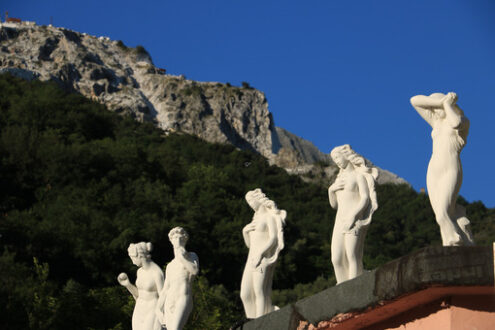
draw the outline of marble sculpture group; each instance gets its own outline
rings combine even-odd
[[[434,93],[428,96],[418,95],[411,98],[411,103],[418,113],[432,128],[433,149],[427,172],[427,186],[429,199],[437,221],[444,246],[475,245],[464,207],[455,204],[462,181],[462,167],[459,154],[465,145],[469,129],[469,121],[457,104],[457,95],[452,92],[446,94]],[[128,252],[133,264],[138,267],[135,286],[124,272],[118,276],[118,282],[130,292],[136,301],[132,319],[132,330],[159,330],[163,328],[169,330],[178,330],[183,328],[192,309],[192,280],[199,270],[199,259],[195,253],[186,251],[185,246],[189,236],[183,228],[175,227],[169,233],[169,238],[174,250],[174,259],[167,265],[165,277],[160,267],[151,260],[152,243],[142,242],[129,245]],[[375,185],[378,174],[377,168],[347,145],[334,147],[329,155],[340,170],[334,182],[328,189],[330,207],[337,209],[331,241],[331,255],[337,283],[352,279],[363,273],[363,250],[365,237],[374,212],[378,207]],[[258,188],[246,193],[245,199],[254,212],[252,220],[242,230],[244,242],[249,250],[241,282],[240,295],[247,318],[256,318],[278,309],[271,300],[273,274],[279,254],[284,247],[283,230],[287,213],[279,207]]]

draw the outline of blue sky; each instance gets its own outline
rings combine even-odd
[[[412,95],[454,91],[459,95],[459,104],[472,123],[467,145],[461,154],[464,168],[464,181],[460,193],[469,201],[482,200],[488,207],[495,207],[494,147],[495,143],[495,43],[495,0],[459,0],[373,1],[369,0],[247,1],[233,0],[181,1],[122,1],[2,0],[0,4],[1,17],[7,9],[11,16],[35,21],[39,24],[49,24],[51,16],[54,25],[122,41],[129,46],[143,45],[150,52],[155,64],[173,74],[183,74],[191,80],[227,82],[237,86],[244,80],[265,93],[276,124],[312,142],[324,152],[329,152],[334,146],[346,143],[381,167],[389,170],[406,179],[418,190],[426,185],[426,170],[431,152],[430,128],[416,113],[408,102]]]

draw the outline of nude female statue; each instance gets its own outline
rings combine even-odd
[[[240,294],[245,312],[247,318],[256,318],[266,314],[278,308],[272,305],[271,298],[273,274],[276,260],[278,259],[279,252],[284,248],[283,227],[285,224],[286,210],[279,210],[274,202],[266,197],[264,193],[258,188],[247,193],[245,197],[248,204],[255,212],[252,221],[243,228],[243,237],[246,245],[249,249],[248,257],[243,274]]]
[[[462,182],[462,167],[460,159],[460,152],[465,146],[470,124],[463,112],[457,105],[457,95],[451,92],[446,95],[441,93],[434,93],[429,96],[418,95],[411,98],[411,104],[419,114],[433,129],[431,134],[433,142],[433,149],[427,172],[427,186],[430,202],[440,229],[442,240],[444,246],[465,245],[473,245],[474,243],[469,226],[469,221],[465,216],[464,208],[455,204]]]
[[[197,255],[193,252],[186,252],[185,247],[189,236],[186,231],[181,227],[175,227],[168,234],[171,243],[174,249],[174,259],[166,266],[166,274],[164,287],[160,294],[156,312],[161,323],[168,330],[179,330],[183,328],[186,323],[193,306],[192,295],[192,281],[194,277],[199,271],[199,260]]]
[[[338,283],[354,278],[363,273],[363,252],[365,236],[373,213],[378,207],[375,189],[375,181],[378,176],[378,170],[367,163],[365,159],[353,150],[348,144],[333,148],[330,155],[340,169],[335,182],[328,188],[329,200],[331,207],[337,210],[333,231],[331,245],[332,262]]]
[[[126,273],[121,273],[118,277],[118,282],[123,286],[127,288],[136,301],[132,318],[132,330],[160,330],[161,326],[155,316],[154,310],[158,301],[158,294],[162,289],[164,281],[164,276],[162,270],[151,259],[152,243],[141,242],[129,245],[128,252],[133,264],[139,267],[136,279],[136,285],[131,284]]]

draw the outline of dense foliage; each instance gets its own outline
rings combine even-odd
[[[126,290],[117,284],[116,275],[123,271],[131,275],[136,271],[127,256],[127,247],[130,242],[149,241],[154,243],[153,260],[161,266],[172,259],[172,249],[167,237],[168,231],[179,224],[191,234],[188,250],[198,252],[202,272],[194,284],[195,308],[188,324],[189,329],[223,329],[243,317],[238,293],[242,271],[247,252],[240,232],[253,215],[244,200],[244,193],[259,186],[288,213],[285,235],[286,247],[282,253],[275,275],[275,301],[281,306],[334,284],[330,255],[330,237],[335,213],[329,206],[325,187],[307,183],[268,163],[258,155],[237,150],[231,146],[206,143],[188,135],[165,135],[151,124],[142,124],[107,111],[102,105],[91,102],[79,95],[67,94],[51,83],[29,82],[2,75],[0,83],[0,329],[129,329],[134,301]],[[379,205],[367,237],[365,253],[365,267],[372,268],[424,246],[441,242],[427,197],[404,185],[386,185],[378,187]],[[494,239],[494,211],[485,208],[481,202],[465,203],[479,243],[487,243]]]

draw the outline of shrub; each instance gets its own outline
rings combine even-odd
[[[135,50],[137,54],[141,55],[145,55],[149,56],[149,54],[145,48],[141,45],[137,45],[139,46],[136,46]]]
[[[118,40],[117,42],[117,46],[123,50],[127,50],[128,48],[123,42],[122,40]]]
[[[243,88],[249,89],[253,89],[248,82],[243,81],[242,84],[241,82]]]

